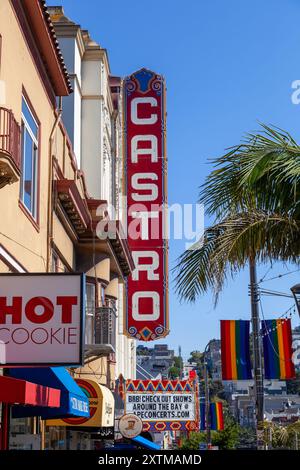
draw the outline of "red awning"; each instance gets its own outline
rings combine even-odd
[[[60,399],[61,391],[57,389],[44,386],[23,380],[0,375],[0,402],[15,404],[38,406],[53,407],[55,408],[60,407]]]

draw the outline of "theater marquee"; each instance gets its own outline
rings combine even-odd
[[[139,417],[143,422],[143,431],[154,431],[159,432],[167,430],[176,431],[182,430],[186,431],[199,430],[199,421],[198,384],[197,380],[127,380],[125,391],[125,413],[131,413]]]
[[[81,365],[83,353],[84,301],[84,274],[39,274],[12,274],[0,274],[0,367],[28,365],[40,366],[57,365]]]
[[[143,341],[148,341],[158,339],[168,334],[168,274],[167,241],[164,236],[165,224],[165,206],[167,199],[166,179],[167,173],[165,139],[166,126],[165,113],[165,84],[162,76],[145,69],[141,69],[125,79],[123,87],[124,109],[124,142],[126,158],[125,163],[125,194],[127,198],[127,236],[136,268],[128,278],[124,328],[127,335]]]

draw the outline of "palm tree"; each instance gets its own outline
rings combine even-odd
[[[263,425],[264,431],[264,440],[265,444],[270,448],[288,448],[292,449],[299,450],[300,430],[300,421],[287,425],[278,424],[271,422],[265,421]]]
[[[200,200],[205,206],[207,214],[215,217],[214,224],[206,229],[201,240],[182,254],[175,269],[176,273],[176,290],[180,298],[192,302],[201,294],[211,288],[214,292],[216,301],[228,275],[233,276],[249,262],[251,295],[251,312],[253,332],[254,374],[256,397],[256,413],[257,429],[262,429],[264,401],[263,380],[259,334],[260,329],[256,273],[256,262],[278,260],[299,263],[300,247],[300,147],[287,132],[261,124],[262,130],[256,134],[248,134],[241,144],[231,148],[229,152],[214,161],[215,168],[208,177],[201,189]]]
[[[254,134],[248,134],[241,144],[231,148],[229,152],[213,161],[215,168],[207,178],[201,189],[199,202],[204,203],[207,215],[215,217],[214,224],[206,229],[200,241],[181,255],[175,268],[176,276],[176,291],[182,300],[194,302],[198,296],[211,288],[214,292],[216,301],[228,275],[233,276],[251,260],[262,261],[278,260],[299,263],[300,247],[300,147],[287,132],[261,124],[261,132]]]

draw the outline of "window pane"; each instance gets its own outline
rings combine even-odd
[[[86,314],[85,337],[85,343],[88,344],[94,344],[94,326],[95,304],[95,285],[91,283],[87,283],[86,286]]]
[[[94,314],[95,306],[95,285],[91,283],[87,283],[86,286],[86,301],[87,313]]]
[[[36,218],[36,208],[37,204],[36,200],[37,194],[37,168],[38,150],[37,145],[38,127],[30,110],[24,98],[22,98],[22,172],[21,199],[25,206],[32,215]]]
[[[26,120],[26,121],[35,137],[37,138],[38,136],[38,128],[37,124],[34,119],[26,103],[26,102],[23,97],[22,100],[22,113]]]
[[[30,212],[32,212],[33,192],[32,184],[33,172],[33,142],[28,132],[25,128],[23,155],[23,177],[24,185],[23,202]]]

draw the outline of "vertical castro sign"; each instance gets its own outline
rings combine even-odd
[[[168,262],[167,255],[168,248],[165,234],[165,205],[167,200],[166,187],[167,169],[165,139],[166,135],[165,102],[165,83],[162,77],[147,69],[142,69],[125,78],[123,86],[124,113],[125,179],[125,194],[127,198],[127,234],[129,244],[136,267],[127,280],[125,334],[140,340],[147,341],[158,339],[168,334]]]

